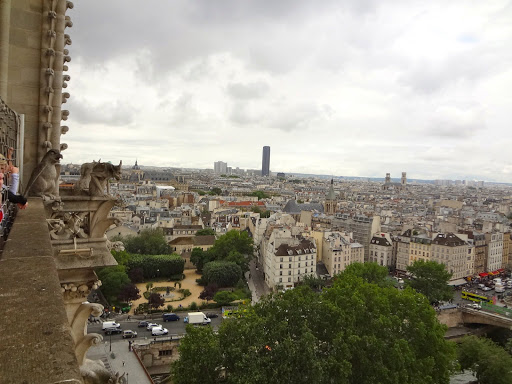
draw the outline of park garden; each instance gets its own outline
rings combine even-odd
[[[105,299],[113,310],[131,314],[143,314],[220,307],[237,301],[250,299],[251,295],[244,278],[253,252],[253,242],[246,232],[230,231],[216,240],[214,246],[206,251],[196,248],[192,251],[191,260],[196,269],[185,269],[185,260],[179,255],[173,254],[160,230],[144,230],[137,236],[114,239],[123,242],[125,251],[111,251],[119,265],[101,268],[96,271],[102,283],[101,291]],[[214,233],[210,228],[198,232],[197,236],[210,235]]]

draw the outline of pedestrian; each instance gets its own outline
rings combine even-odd
[[[125,366],[125,361],[123,359],[122,364],[122,366]]]
[[[132,349],[132,341],[129,341],[129,346],[128,347],[130,352]]]

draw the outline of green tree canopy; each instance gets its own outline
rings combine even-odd
[[[258,200],[264,199],[266,198],[270,198],[270,195],[266,194],[264,191],[258,190],[259,191],[254,191],[249,195],[251,196],[258,197]]]
[[[407,271],[413,274],[413,278],[407,281],[407,285],[411,287],[418,292],[424,294],[428,299],[430,303],[449,300],[453,298],[453,287],[448,286],[448,282],[452,275],[451,273],[447,272],[444,265],[431,261],[418,260],[411,265],[407,267]]]
[[[195,236],[204,236],[215,235],[215,231],[211,228],[205,228],[197,231]]]
[[[252,307],[248,307],[243,317],[223,322],[216,337],[215,345],[219,345],[219,350],[201,373],[201,377],[217,378],[219,368],[225,370],[227,383],[275,383],[277,376],[282,383],[403,384],[447,384],[452,370],[455,353],[454,345],[444,339],[446,327],[439,324],[434,311],[424,297],[411,289],[400,290],[371,283],[358,276],[346,274],[336,280],[332,288],[327,288],[320,295],[304,285],[288,291],[267,297]],[[173,376],[178,380],[188,377],[191,383],[195,380],[194,356],[180,355],[181,371],[173,370]],[[187,335],[184,340],[188,344],[195,344],[192,339]]]
[[[176,254],[154,255],[137,255],[133,254],[127,265],[130,271],[137,269],[141,269],[145,279],[149,279],[157,277],[165,277],[169,278],[173,276],[182,274],[184,269],[185,260],[180,256]]]
[[[253,239],[244,231],[231,230],[216,240],[214,246],[208,250],[210,260],[225,260],[229,258],[236,258],[240,261],[239,265],[244,273],[248,270],[248,264],[253,256]],[[238,254],[243,256],[244,260],[238,258]]]
[[[137,236],[131,236],[124,240],[125,248],[128,253],[150,255],[169,254],[171,253],[171,249],[166,240],[161,229],[148,229],[143,231]]]
[[[512,356],[503,348],[486,338],[479,338],[474,336],[470,336],[464,338],[457,348],[458,361],[462,370],[470,369],[476,374],[479,384],[508,384],[512,383]]]
[[[235,286],[238,281],[242,278],[242,270],[239,265],[234,262],[220,261],[213,261],[205,264],[203,271],[203,278],[207,284],[215,284],[219,287],[230,287]]]
[[[363,279],[368,283],[372,283],[383,286],[391,286],[386,279],[388,275],[388,270],[385,266],[380,266],[376,263],[352,263],[346,267],[346,268],[341,274],[340,278],[343,278],[345,276],[350,276],[359,277]]]
[[[208,194],[213,196],[217,196],[222,194],[222,189],[217,187],[215,187],[211,189],[208,193]]]
[[[107,267],[97,270],[97,274],[102,283],[101,290],[106,299],[111,303],[116,303],[119,295],[123,286],[130,284],[131,282],[127,274],[124,266],[119,265],[117,266]]]
[[[238,295],[236,293],[227,291],[219,291],[214,294],[213,299],[216,302],[221,305],[227,305],[234,301],[238,299]]]
[[[180,359],[176,361],[172,364],[173,380],[174,384],[214,384],[220,382],[220,374],[221,358],[219,342],[219,338],[213,332],[212,327],[194,327],[188,324],[186,337],[180,341]]]

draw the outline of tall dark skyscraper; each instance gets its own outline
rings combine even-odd
[[[269,173],[270,167],[270,146],[265,146],[263,147],[262,164],[262,176],[269,176],[270,172]]]

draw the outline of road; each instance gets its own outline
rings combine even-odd
[[[145,339],[167,337],[170,335],[182,335],[186,333],[186,325],[183,320],[187,313],[179,313],[180,319],[179,321],[163,322],[162,318],[146,319],[149,321],[159,324],[168,329],[169,333],[167,336],[152,336],[150,329],[149,331],[144,327],[139,328],[137,325],[140,320],[136,319],[118,321],[121,325],[121,330],[131,330],[136,331],[138,335],[136,339]],[[87,329],[88,333],[97,333],[103,335],[105,342],[112,340],[112,343],[116,343],[125,340],[122,338],[122,334],[104,335],[102,328],[102,323],[90,323]],[[216,331],[222,322],[221,312],[217,310],[215,311],[209,311],[217,313],[220,316],[212,319],[211,325]],[[108,319],[108,321],[112,321],[112,319]]]

